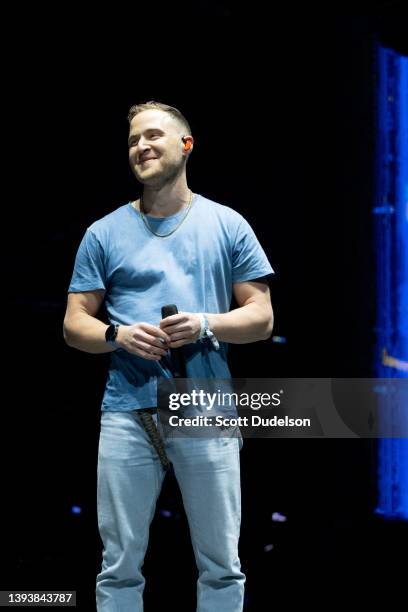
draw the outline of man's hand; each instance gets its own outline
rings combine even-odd
[[[161,330],[167,334],[170,338],[169,348],[177,348],[187,344],[196,342],[199,338],[201,327],[201,321],[199,315],[195,313],[183,312],[179,312],[178,314],[172,315],[161,320],[160,325]]]
[[[166,350],[170,345],[170,338],[168,334],[158,327],[147,323],[142,322],[131,325],[120,325],[116,339],[116,343],[122,348],[131,353],[139,356],[145,359],[158,361],[167,354]]]

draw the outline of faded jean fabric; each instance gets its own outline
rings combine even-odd
[[[101,413],[101,427],[98,462],[98,525],[104,548],[101,570],[96,579],[97,612],[143,612],[143,593],[145,580],[141,572],[148,541],[149,529],[165,474],[158,457],[136,415],[137,411],[122,412],[106,411]],[[238,553],[241,507],[239,452],[243,441],[236,438],[173,438],[165,440],[165,447],[180,488],[189,524],[192,543],[199,574],[197,586],[197,612],[242,612],[245,576],[241,571]],[[170,607],[177,608],[177,601],[169,602]]]

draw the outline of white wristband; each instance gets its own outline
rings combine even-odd
[[[200,332],[199,339],[208,338],[215,349],[215,350],[219,350],[220,346],[218,341],[213,332],[210,330],[207,316],[203,313],[199,313],[200,319],[200,323],[201,327]]]
[[[205,318],[203,314],[201,313],[199,313],[200,321],[200,330],[199,339],[202,339],[205,335]]]

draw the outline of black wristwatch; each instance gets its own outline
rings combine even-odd
[[[114,346],[117,346],[116,341],[117,333],[118,335],[119,324],[112,324],[108,326],[106,330],[105,335],[106,342]]]

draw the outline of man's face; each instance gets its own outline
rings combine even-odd
[[[160,187],[176,176],[183,170],[184,162],[183,149],[184,145],[182,138],[184,134],[182,126],[167,113],[157,109],[142,111],[131,120],[129,135],[129,160],[131,168],[138,181],[146,185]]]

